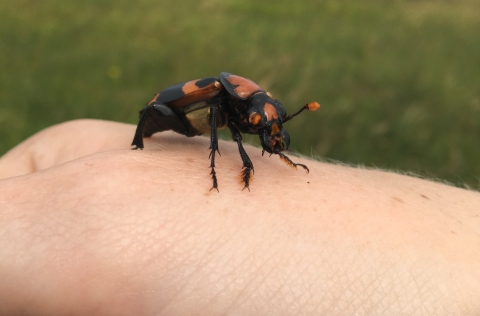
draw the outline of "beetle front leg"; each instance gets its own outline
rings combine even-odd
[[[138,149],[142,149],[142,151],[144,147],[143,138],[143,131],[145,123],[149,113],[152,108],[150,105],[146,105],[144,109],[141,117],[137,126],[133,141],[132,142],[131,146],[135,146],[137,147],[131,149],[135,150]]]
[[[287,156],[280,152],[276,152],[277,155],[279,155],[280,159],[286,163],[288,165],[296,169],[297,169],[297,166],[299,166],[305,169],[308,174],[309,172],[309,170],[307,166],[303,164],[295,163]],[[262,154],[263,156],[263,151]]]
[[[232,134],[233,140],[237,142],[239,151],[242,161],[243,165],[242,169],[243,169],[240,175],[241,179],[244,183],[243,191],[246,187],[250,192],[249,186],[251,179],[253,173],[254,175],[254,169],[253,164],[244,149],[242,142],[242,138],[241,134],[237,128],[234,123],[229,123],[229,128]]]
[[[211,160],[211,172],[213,183],[213,187],[209,190],[216,189],[219,193],[215,169],[215,155],[217,151],[220,156],[220,153],[218,147],[217,123],[217,106],[213,105],[210,108],[210,121],[211,125],[210,142],[210,147],[211,151],[209,157]]]

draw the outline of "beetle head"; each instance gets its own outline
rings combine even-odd
[[[286,116],[286,112],[282,104],[277,100],[275,100],[265,93],[257,93],[252,98],[250,102],[250,107],[247,112],[249,129],[253,132],[259,135],[263,150],[269,153],[276,153],[288,149],[290,142],[290,137],[287,131],[283,128],[282,123]]]

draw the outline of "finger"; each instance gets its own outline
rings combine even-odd
[[[103,151],[118,149],[130,149],[129,143],[134,132],[134,126],[126,124],[99,120],[75,120],[56,125],[48,128],[32,136],[12,149],[0,159],[0,179],[26,174],[52,167],[52,166],[95,153]]]

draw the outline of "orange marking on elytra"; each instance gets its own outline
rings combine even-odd
[[[198,80],[193,80],[185,83],[182,88],[183,93],[186,95],[187,95],[197,90],[199,90],[198,86],[196,86],[196,83],[201,79],[196,79]]]
[[[182,92],[186,95],[178,99],[171,101],[168,105],[175,107],[182,107],[193,103],[202,101],[216,96],[223,87],[218,81],[216,81],[204,87],[200,88],[195,84],[200,80],[194,80],[185,83],[182,87]]]

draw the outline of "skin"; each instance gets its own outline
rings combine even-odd
[[[220,193],[210,189],[209,140],[205,137],[187,138],[167,131],[145,140],[145,151],[128,150],[136,126],[103,121],[81,120],[53,126],[29,138],[0,159],[0,238],[0,315],[263,315],[308,314],[345,315],[479,315],[480,309],[480,193],[407,176],[375,170],[348,167],[291,157],[294,162],[309,165],[310,174],[289,167],[276,157],[261,156],[261,149],[245,146],[255,167],[255,175],[249,193],[237,180],[241,165],[236,144],[230,141],[219,141],[221,155],[216,162]]]

